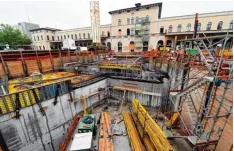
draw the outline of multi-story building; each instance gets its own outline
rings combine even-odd
[[[15,27],[20,30],[23,34],[27,35],[27,37],[31,39],[31,34],[30,30],[41,27],[37,24],[26,22],[21,22],[19,23],[15,26]]]
[[[157,3],[145,5],[138,3],[134,7],[117,10],[109,12],[111,16],[111,24],[105,25],[101,25],[101,40],[102,44],[106,45],[108,49],[111,49],[119,52],[142,51],[156,49],[158,45],[165,45],[170,47],[174,47],[177,41],[181,39],[192,38],[194,29],[195,14],[191,15],[178,16],[161,18],[162,3]],[[65,30],[61,30],[49,28],[40,28],[31,30],[32,34],[33,42],[35,49],[61,49],[63,40],[67,38],[74,39],[77,46],[86,46],[92,43],[92,34],[90,26],[89,27],[81,28]],[[199,22],[197,29],[198,33],[204,33],[207,35],[218,35],[228,31],[233,32],[233,11],[225,11],[223,12],[218,12],[199,14],[198,17]]]

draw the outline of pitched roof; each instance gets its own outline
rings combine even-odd
[[[133,7],[122,9],[111,11],[107,13],[112,14],[124,12],[129,12],[133,10],[139,10],[144,8],[148,8],[158,6],[160,7],[160,11],[161,11],[162,3],[152,3],[154,4],[141,5]]]
[[[56,31],[62,31],[59,29],[47,27],[42,27],[44,28],[37,28],[29,30],[30,31],[34,31],[43,30]]]

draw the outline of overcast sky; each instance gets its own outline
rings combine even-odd
[[[50,27],[62,29],[67,29],[90,26],[89,0],[49,0],[51,1],[33,0],[24,1],[18,0],[14,1],[8,0],[0,0],[0,23],[8,24],[13,25],[17,24],[18,22],[27,21],[38,24],[42,27]],[[195,14],[196,12],[200,13],[213,12],[233,10],[233,1],[218,1],[214,2],[208,1],[203,2],[201,1],[186,2],[180,1],[164,1],[163,4],[162,13],[162,17],[166,17],[173,16]],[[142,5],[152,3],[161,2],[162,1],[148,0],[100,0],[100,12],[101,24],[111,24],[111,16],[107,13],[110,11],[129,7],[133,7],[135,3],[142,3]]]

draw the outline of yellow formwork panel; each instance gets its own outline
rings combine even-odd
[[[231,56],[229,57],[233,56],[233,54],[232,50],[226,49],[225,48],[223,55],[226,56]],[[222,55],[222,49],[217,51],[217,55],[220,56]]]
[[[32,90],[29,90],[29,94],[31,99],[32,104],[35,104],[36,103]]]
[[[28,106],[28,104],[25,104],[25,102],[23,97],[23,93],[19,93],[19,98],[21,106],[22,107]]]
[[[179,117],[179,113],[175,112],[177,113],[173,113],[172,118],[171,116],[171,120],[170,118],[168,125],[169,123],[169,126],[171,126],[176,122]]]
[[[2,96],[0,99],[0,108],[3,114],[7,113],[7,110],[3,101]]]
[[[60,79],[65,80],[72,79],[72,78],[77,75],[75,73],[65,72],[55,72],[51,73],[43,74],[43,79],[42,77],[43,82],[42,82],[36,86],[43,86],[48,85],[59,82],[62,80]],[[28,89],[24,87],[15,87],[20,83],[35,82],[39,82],[34,80],[33,81],[32,77],[27,77],[23,78],[15,79],[9,81],[8,86],[9,94],[21,91]]]
[[[134,99],[132,102],[132,105],[133,113],[136,114],[136,115],[138,119],[142,126],[143,124],[144,126],[144,128],[150,139],[154,145],[155,148],[159,151],[173,151],[173,149],[169,142],[168,143],[167,137],[164,132],[163,132],[159,126],[152,118],[145,109],[140,103],[138,100]]]
[[[135,113],[134,115],[133,113],[132,116],[138,131],[141,138],[143,138],[144,145],[147,151],[156,151],[156,150],[153,144],[148,135],[149,134],[144,134],[144,131],[141,125],[136,117]]]
[[[99,67],[100,68],[117,69],[121,69],[130,70],[141,70],[141,66],[139,65],[135,65],[121,64],[100,64]]]
[[[6,96],[5,97],[6,104],[8,108],[10,111],[14,111],[13,102],[14,100],[15,102],[15,97],[16,99],[15,94],[11,95],[11,97],[10,99],[10,95]]]
[[[144,148],[138,133],[133,120],[130,114],[131,113],[125,112],[123,114],[123,118],[125,123],[126,129],[128,133],[128,136],[130,140],[131,147],[133,151],[144,151]]]

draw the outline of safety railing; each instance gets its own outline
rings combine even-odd
[[[62,95],[67,93],[71,90],[70,89],[69,85],[71,85],[71,81],[69,80],[65,80],[67,81],[62,81],[57,83],[31,88],[17,92],[0,96],[0,115],[9,113],[19,109],[27,107],[37,103],[37,99],[41,102],[54,98],[55,98],[56,94],[56,90],[58,89],[58,95]]]

